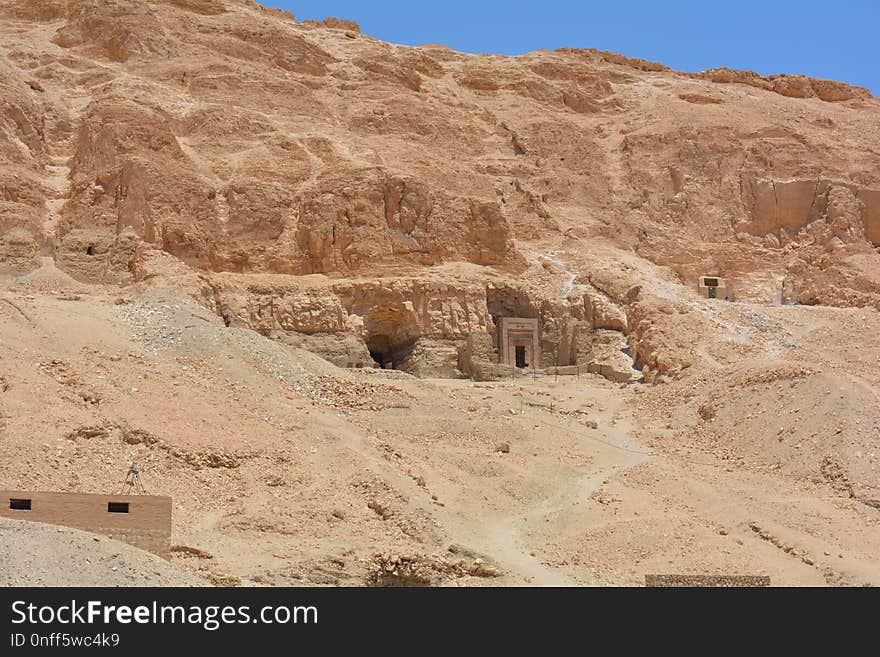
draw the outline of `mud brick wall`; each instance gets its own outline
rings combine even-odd
[[[131,495],[112,495],[77,493],[16,491],[4,490],[0,492],[0,516],[11,518],[66,526],[104,535],[154,553],[167,559],[170,555],[172,500],[167,496]],[[110,513],[107,508],[110,502],[128,504],[128,513]],[[30,510],[21,510],[11,508],[11,500],[30,500]]]

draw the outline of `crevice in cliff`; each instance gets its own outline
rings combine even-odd
[[[778,197],[775,180],[771,179],[770,183],[773,191],[774,201],[774,219],[773,224],[778,235],[780,230],[779,219],[779,204]]]
[[[515,156],[521,156],[527,154],[526,148],[516,131],[512,130],[506,123],[502,123],[501,128],[507,132],[510,138],[514,153]]]
[[[821,182],[821,175],[817,176],[817,177],[812,196],[810,208],[808,212],[806,224],[804,225],[808,224],[815,219],[813,214],[816,206],[816,202],[819,191],[819,187]]]

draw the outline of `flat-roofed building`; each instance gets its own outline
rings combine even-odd
[[[0,516],[10,518],[60,525],[85,530],[128,543],[166,558],[170,557],[172,509],[172,498],[167,496],[141,495],[113,495],[59,492],[38,492],[5,490],[0,492]]]

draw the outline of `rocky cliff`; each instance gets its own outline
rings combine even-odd
[[[116,285],[155,281],[181,286],[233,325],[309,335],[336,334],[386,342],[408,364],[418,341],[438,340],[463,348],[470,333],[492,333],[499,314],[541,317],[548,366],[579,363],[590,353],[594,329],[618,331],[634,363],[648,375],[681,373],[697,356],[676,337],[676,326],[704,321],[692,308],[668,303],[665,285],[695,286],[699,274],[722,274],[741,300],[880,307],[880,103],[866,89],[797,75],[764,76],[725,69],[682,74],[659,64],[592,50],[539,51],[516,57],[461,54],[440,46],[405,47],[374,40],[346,20],[298,22],[288,13],[237,0],[1,0],[0,10],[0,268],[18,273],[37,269],[45,257],[79,280]]]

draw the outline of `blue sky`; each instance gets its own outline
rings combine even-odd
[[[299,19],[335,16],[360,22],[363,32],[386,41],[405,44],[442,43],[460,51],[515,54],[543,48],[591,47],[662,62],[679,70],[697,71],[722,65],[764,73],[801,73],[867,86],[880,97],[880,0],[625,0],[582,1],[546,0],[539,2],[488,0],[430,2],[414,0],[260,0],[265,4],[288,9]]]

